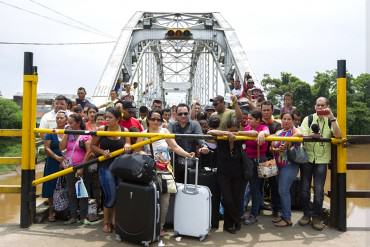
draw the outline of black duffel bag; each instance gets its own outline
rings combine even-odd
[[[155,162],[153,158],[147,155],[144,155],[135,153],[133,154],[125,154],[118,157],[113,161],[110,167],[111,172],[116,176],[124,181],[129,182],[135,182],[139,183],[148,184],[155,179],[156,173],[155,166]]]

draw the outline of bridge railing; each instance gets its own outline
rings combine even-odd
[[[22,158],[21,213],[20,226],[24,228],[29,227],[32,223],[35,212],[35,186],[46,181],[74,172],[75,170],[93,163],[105,160],[104,156],[101,156],[96,159],[72,168],[72,167],[48,176],[35,180],[35,136],[36,132],[45,133],[51,131],[55,133],[74,133],[66,130],[50,130],[34,129],[33,126],[36,126],[36,115],[37,69],[33,65],[33,54],[29,52],[25,52],[24,59],[23,96],[22,141]],[[342,135],[342,139],[328,138],[323,138],[315,140],[322,142],[330,142],[337,145],[337,156],[335,156],[335,161],[336,169],[331,169],[334,171],[332,181],[335,181],[332,185],[335,189],[333,192],[333,201],[337,205],[335,217],[337,219],[334,226],[341,231],[346,231],[346,127],[346,95],[345,60],[339,60],[338,65],[337,90],[338,94],[337,100],[338,120]],[[169,134],[113,132],[92,132],[84,131],[78,134],[85,135],[87,134],[117,136],[119,135],[133,137],[146,137],[150,139],[132,145],[133,150],[151,142],[165,138],[180,138],[181,135]],[[270,136],[265,139],[271,141],[281,140],[294,142],[311,141],[301,137],[284,137]],[[204,135],[184,135],[181,138],[188,138],[192,139],[196,138],[207,139],[215,137]],[[237,136],[235,140],[256,140],[252,137]],[[123,149],[112,152],[112,157],[122,154],[126,151]],[[228,137],[217,137],[226,139]]]

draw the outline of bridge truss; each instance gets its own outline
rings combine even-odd
[[[140,105],[150,105],[153,99],[160,99],[169,104],[174,104],[182,102],[190,103],[194,99],[205,105],[214,95],[223,95],[230,90],[227,84],[231,77],[238,78],[242,81],[245,73],[249,73],[255,81],[255,85],[259,86],[258,82],[247,61],[246,54],[237,38],[236,33],[220,13],[170,13],[148,12],[136,12],[122,30],[93,94],[93,100],[98,105],[107,101],[111,89],[120,89],[125,84],[131,84],[136,102]]]

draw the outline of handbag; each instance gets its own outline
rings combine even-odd
[[[76,193],[76,197],[79,198],[87,198],[89,197],[88,194],[86,187],[83,181],[82,177],[80,177],[75,184]]]
[[[259,146],[257,143],[257,156],[258,162],[257,169],[258,177],[261,178],[267,178],[272,177],[278,175],[278,167],[277,167],[275,159],[270,159],[263,162],[260,162],[260,157]]]
[[[245,150],[241,149],[242,167],[243,172],[243,176],[244,180],[248,181],[252,178],[253,174],[253,168],[254,164],[252,159],[248,158],[246,153]]]
[[[159,178],[159,179],[161,182],[162,193],[166,193],[175,194],[177,193],[177,188],[176,183],[174,179],[173,174],[170,172],[162,172],[158,174]]]
[[[68,208],[69,203],[68,194],[68,189],[66,188],[66,184],[65,177],[58,177],[55,190],[54,189],[53,196],[53,202],[54,210],[58,212],[64,211],[64,210]]]
[[[298,146],[292,145],[287,151],[287,158],[290,162],[298,164],[305,164],[309,162],[307,153],[306,152],[303,148],[302,146]]]
[[[75,149],[77,146],[79,142],[80,138],[80,136],[78,136],[78,138],[75,142],[70,157],[65,157],[65,158],[62,162],[62,164],[61,162],[63,168],[65,169],[69,167],[72,167],[73,166],[73,162],[72,160],[75,150]]]

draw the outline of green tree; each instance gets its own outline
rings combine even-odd
[[[271,100],[273,104],[279,107],[283,106],[282,105],[284,93],[291,92],[294,96],[294,104],[297,108],[303,115],[307,115],[312,112],[313,105],[311,88],[309,84],[299,79],[298,77],[294,76],[290,73],[282,72],[280,78],[273,78],[269,75],[265,74],[263,79],[261,82],[264,88],[268,92],[267,99]]]
[[[0,129],[20,129],[22,126],[22,115],[19,106],[13,101],[8,99],[0,98]]]

